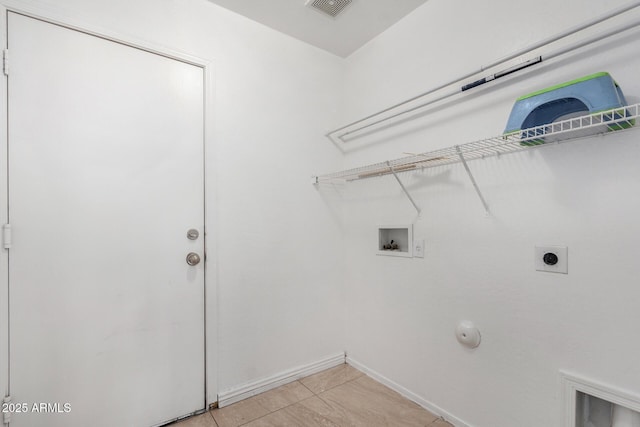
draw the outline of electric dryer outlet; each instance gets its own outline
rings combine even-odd
[[[568,248],[564,246],[536,246],[534,253],[534,265],[536,270],[539,271],[559,273],[568,274]]]

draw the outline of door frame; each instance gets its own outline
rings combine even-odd
[[[204,79],[204,131],[203,152],[204,174],[204,217],[205,221],[204,244],[204,312],[205,384],[203,409],[207,409],[218,400],[218,324],[217,307],[218,303],[217,290],[217,213],[216,204],[217,184],[214,173],[207,173],[209,168],[215,168],[216,162],[214,134],[214,83],[213,62],[169,47],[91,25],[78,16],[69,11],[42,5],[35,5],[27,0],[0,0],[0,44],[3,50],[7,48],[7,13],[13,12],[78,31],[114,42],[200,67],[203,71]],[[9,251],[2,245],[0,250],[0,384],[2,395],[0,399],[10,393],[9,324]],[[8,131],[0,132],[0,225],[7,224],[8,212]],[[1,71],[2,81],[0,88],[0,128],[7,130],[8,122],[8,79]],[[10,52],[9,54],[9,74],[10,72]]]

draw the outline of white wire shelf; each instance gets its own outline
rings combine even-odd
[[[345,182],[382,176],[392,174],[397,177],[398,173],[408,172],[457,163],[465,163],[471,160],[479,159],[536,148],[551,143],[564,142],[584,137],[589,135],[613,133],[634,127],[636,119],[640,118],[640,103],[605,111],[568,119],[507,134],[396,159],[323,175],[312,176],[313,184]]]

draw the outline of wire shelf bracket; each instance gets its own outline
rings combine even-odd
[[[387,160],[387,164],[391,173],[392,173],[395,178],[403,191],[408,198],[411,203],[416,210],[419,216],[421,214],[421,210],[416,203],[398,176],[392,165]]]
[[[489,210],[488,205],[482,193],[479,188],[473,175],[461,150],[459,145],[456,145],[455,148],[462,163],[466,171],[475,190],[482,203],[485,210],[486,214],[489,214]]]
[[[399,174],[453,164],[462,163],[469,178],[486,212],[489,213],[489,207],[467,163],[473,160],[482,159],[587,138],[598,134],[602,135],[615,134],[630,129],[636,129],[636,122],[640,117],[640,104],[625,106],[516,131],[506,134],[401,158],[322,175],[312,175],[312,184],[317,185],[328,183],[347,182],[389,175],[393,175],[416,210],[420,214],[421,210],[400,179]]]

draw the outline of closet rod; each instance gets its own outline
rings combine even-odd
[[[482,66],[479,70],[464,75],[444,84],[438,86],[420,94],[341,127],[328,132],[325,136],[334,142],[333,137],[334,134],[359,124],[414,101],[457,83],[470,78],[480,73],[485,70],[502,64],[520,56],[591,27],[640,6],[640,1],[634,1],[624,6],[614,9],[599,17],[583,23],[510,54],[487,65]],[[400,116],[454,95],[460,93],[461,89],[456,90],[429,102],[410,109],[351,130],[345,132],[338,136],[339,138]],[[585,46],[594,42],[627,30],[636,26],[640,25],[640,22],[636,22],[632,25],[629,25],[613,30],[605,35],[600,35],[596,38],[591,38],[589,42],[582,42],[551,55],[545,55],[545,60]]]

